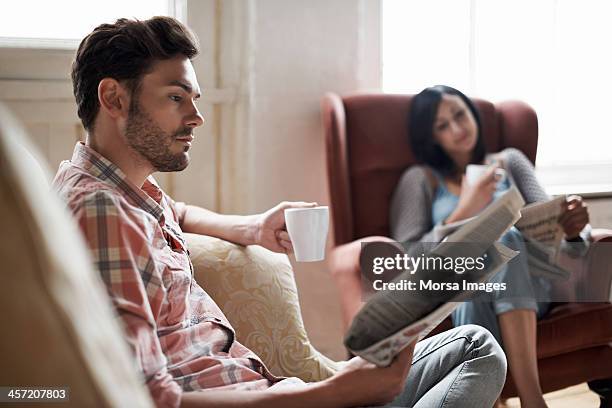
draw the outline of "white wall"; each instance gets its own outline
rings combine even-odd
[[[378,44],[379,0],[287,1],[278,0],[238,1],[220,2],[220,40],[219,89],[232,90],[236,95],[235,103],[223,105],[222,138],[225,166],[221,175],[241,188],[222,192],[222,208],[228,211],[244,212],[261,211],[284,199],[326,201],[323,143],[319,112],[320,99],[326,91],[348,92],[368,88],[379,88],[379,53]],[[240,174],[232,178],[227,174],[233,172]]]
[[[266,208],[282,198],[311,200],[328,203],[324,157],[324,143],[320,115],[320,99],[326,91],[347,92],[378,85],[376,77],[367,83],[360,70],[364,61],[360,59],[361,24],[363,20],[363,2],[350,0],[295,2],[279,0],[256,1],[254,24],[253,88],[251,117],[258,119],[253,121],[252,136],[254,141],[255,179],[266,182],[258,184],[253,196],[253,209],[258,210]]]

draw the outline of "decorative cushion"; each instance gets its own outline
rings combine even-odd
[[[153,406],[143,383],[139,378],[102,283],[92,267],[86,248],[76,227],[59,199],[49,191],[48,172],[37,163],[32,147],[28,146],[26,134],[4,107],[0,105],[0,212],[2,216],[2,233],[0,237],[0,257],[2,261],[2,283],[0,287],[0,325],[3,329],[0,339],[0,360],[3,368],[0,372],[0,382],[3,386],[38,387],[69,387],[69,401],[55,406],[138,407]]]
[[[194,267],[196,280],[217,303],[226,315],[236,331],[238,340],[257,354],[273,374],[281,376],[296,377],[308,382],[324,380],[338,370],[342,363],[334,362],[323,355],[312,346],[308,339],[301,315],[297,291],[291,266],[286,255],[274,253],[260,246],[251,246],[245,247],[215,238],[196,234],[186,234],[190,254]]]

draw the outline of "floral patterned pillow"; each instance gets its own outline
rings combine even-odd
[[[245,247],[215,238],[196,234],[185,234],[194,268],[196,280],[216,302],[226,315],[236,331],[238,340],[257,354],[273,374],[281,376],[296,377],[308,382],[322,380],[330,376],[339,369],[342,363],[334,362],[320,353],[310,344],[302,320],[297,291],[292,269],[288,259],[285,255],[274,253],[260,246],[251,246]]]

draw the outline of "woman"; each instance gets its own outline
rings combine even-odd
[[[427,88],[413,98],[410,116],[410,143],[416,159],[426,165],[412,167],[405,172],[395,190],[390,209],[390,221],[392,236],[397,241],[412,241],[433,242],[433,230],[436,225],[452,223],[474,216],[514,183],[528,203],[547,200],[548,196],[536,179],[531,162],[517,149],[507,149],[495,155],[486,154],[478,110],[468,97],[454,88],[439,85]],[[493,280],[507,283],[508,290],[491,295],[490,302],[465,302],[452,315],[455,326],[472,323],[483,326],[490,330],[504,347],[522,405],[526,407],[546,407],[538,378],[536,348],[536,321],[548,311],[548,303],[535,301],[547,299],[549,287],[547,282],[530,274],[527,264],[526,247],[520,231],[513,228],[501,237],[500,242],[520,252]],[[559,222],[563,229],[566,241],[583,242],[582,249],[586,250],[586,227],[589,221],[588,212],[580,197],[574,196],[564,202]],[[467,164],[490,164],[490,168],[477,180],[468,184],[464,178]],[[496,167],[504,168],[507,176],[501,181],[496,174]]]

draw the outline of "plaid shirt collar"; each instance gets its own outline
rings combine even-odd
[[[140,188],[130,181],[119,167],[88,146],[81,142],[78,142],[75,147],[71,161],[75,165],[85,170],[93,176],[120,191],[132,203],[153,216],[156,220],[162,224],[164,223],[163,207],[160,204],[163,197],[163,192],[157,185],[152,176],[147,177],[142,187]]]

